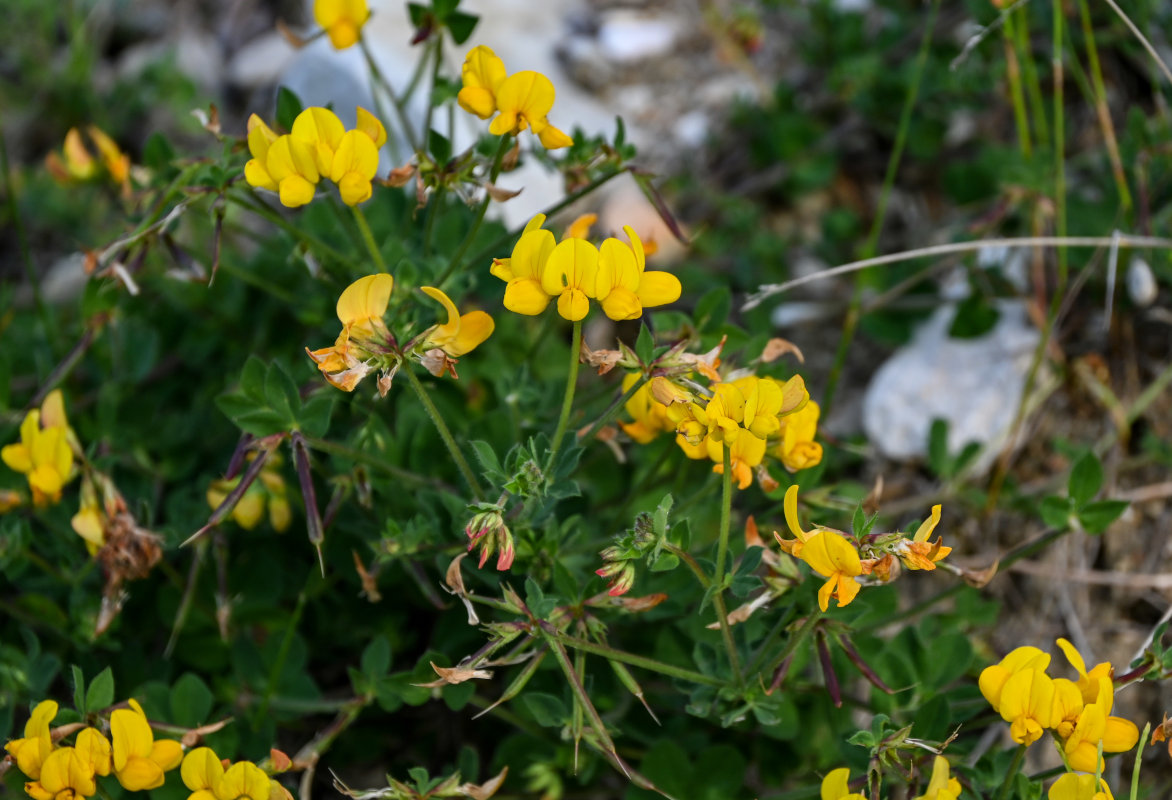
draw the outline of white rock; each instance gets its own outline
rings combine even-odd
[[[680,145],[690,149],[699,148],[705,144],[709,133],[709,120],[706,113],[698,109],[682,114],[676,121],[673,133],[676,140]]]
[[[942,306],[915,333],[912,340],[878,368],[865,394],[863,408],[863,424],[866,434],[884,456],[894,459],[914,459],[926,456],[930,426],[935,418],[948,422],[948,449],[955,454],[972,440],[986,445],[974,466],[979,472],[989,468],[1007,439],[1024,389],[1026,376],[1040,335],[1029,323],[1025,302],[1015,300],[998,302],[999,320],[989,333],[977,339],[953,339],[947,335],[955,314],[955,306]]]
[[[1144,259],[1137,256],[1132,258],[1129,264],[1126,276],[1126,283],[1129,296],[1134,303],[1141,307],[1147,307],[1154,302],[1158,293],[1158,287],[1151,268]]]
[[[670,51],[678,39],[680,31],[678,23],[674,20],[661,17],[655,17],[624,10],[614,10],[605,15],[599,26],[598,39],[603,55],[617,62],[632,62],[664,55]]]
[[[296,57],[297,51],[283,36],[276,32],[271,32],[257,37],[238,50],[230,60],[227,69],[228,80],[234,85],[250,89],[255,89],[273,85],[279,82],[280,77]]]

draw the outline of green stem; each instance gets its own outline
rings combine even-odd
[[[1024,758],[1027,749],[1025,745],[1020,745],[1016,752],[999,790],[997,796],[997,800],[1006,800],[1009,795],[1009,791],[1015,777],[1020,771]]]
[[[482,500],[484,496],[483,491],[463,454],[459,449],[451,433],[439,412],[423,386],[412,370],[408,368],[401,371],[406,373],[408,380],[420,401],[424,407],[466,482],[472,490],[477,500]]]
[[[574,637],[556,630],[548,630],[547,636],[568,647],[671,677],[697,684],[715,686],[723,686],[725,682],[718,678],[610,647]]]
[[[745,674],[749,676],[754,674],[763,661],[768,650],[784,630],[789,623],[791,614],[795,607],[792,603],[777,619],[773,626],[759,645],[756,652],[745,669]]]
[[[608,409],[587,431],[580,439],[583,443],[592,439],[604,425],[608,423],[616,414],[648,380],[646,375],[640,375],[639,379],[619,398],[611,405]]]
[[[768,667],[762,672],[769,674],[776,670],[813,632],[822,615],[821,609],[815,609],[805,620],[802,625],[786,643],[780,652],[770,660]]]
[[[1132,778],[1130,790],[1130,800],[1137,800],[1139,788],[1139,779],[1141,768],[1143,752],[1147,743],[1151,728],[1151,723],[1147,722],[1139,739],[1132,774]]]
[[[442,287],[444,283],[456,270],[479,231],[485,217],[491,198],[487,191],[478,208],[472,225],[456,252],[449,261],[447,266],[435,282],[437,286]],[[504,158],[511,140],[511,136],[502,136],[490,170],[489,183],[495,183],[499,175]]]
[[[377,65],[364,38],[359,38],[360,47],[373,79],[382,86],[391,100],[396,112],[400,126],[410,147],[413,152],[419,152],[420,146],[403,104],[399,102],[392,87]],[[426,61],[426,56],[420,59],[420,64]],[[377,91],[375,95],[377,99]]]
[[[423,237],[423,253],[425,257],[430,256],[432,239],[439,207],[442,205],[445,194],[445,188],[442,184],[435,191],[428,201],[428,208]]]
[[[364,243],[379,272],[384,273],[388,272],[386,264],[375,240],[364,213],[358,205],[350,207]]]
[[[298,596],[294,610],[288,623],[275,660],[268,676],[265,693],[254,719],[262,719],[267,715],[271,700],[275,693],[286,661],[306,602],[308,591],[308,581],[312,579],[313,575],[312,568],[306,585],[302,589]]]
[[[1130,211],[1133,205],[1107,103],[1106,93],[1090,16],[1089,6],[1086,0],[1079,0],[1079,10],[1095,97],[1095,104],[1112,168],[1120,199],[1125,211]]]
[[[1010,87],[1010,92],[1019,142],[1023,154],[1028,160],[1032,153],[1028,117],[1022,85],[1021,66],[1022,57],[1018,50],[1013,23],[1013,12],[1004,15],[1003,33],[1007,63],[1007,71]]]
[[[315,236],[301,229],[292,223],[255,196],[242,196],[226,193],[223,197],[243,208],[249,210],[278,227],[303,244],[317,252],[320,257],[326,257],[353,269],[354,265],[352,261],[334,248]]]
[[[727,442],[722,444],[723,461],[721,511],[716,560],[713,582],[714,590],[712,600],[718,616],[722,638],[727,651],[731,670],[737,685],[742,686],[743,680],[736,644],[728,619],[728,615],[723,596],[725,572],[731,523],[732,481],[731,452]]]
[[[1066,210],[1064,110],[1063,71],[1064,16],[1062,10],[1062,0],[1052,0],[1053,18],[1053,52],[1052,56],[1054,132],[1056,235],[1065,238],[1067,229]],[[1058,247],[1058,279],[1051,305],[1052,312],[1058,308],[1066,289],[1068,273],[1067,248]]]
[[[552,441],[549,457],[544,471],[548,474],[554,465],[564,437],[573,403],[579,367],[582,327],[582,320],[573,322],[573,327],[569,371],[561,411]]]
[[[703,570],[693,556],[686,551],[668,542],[664,542],[664,549],[676,556],[687,565],[696,577],[702,588],[707,589],[711,584],[711,580]]]
[[[1022,67],[1026,90],[1032,112],[1032,122],[1037,141],[1043,144],[1049,137],[1049,129],[1043,97],[1031,46],[1028,21],[1028,7],[1023,5],[1018,12],[1019,17],[1015,26],[1019,50],[1023,54]]]
[[[925,68],[941,0],[933,0],[928,19],[920,45],[911,84],[905,97],[894,146],[889,158],[884,179],[871,228],[862,253],[862,258],[869,258],[874,256],[906,141]],[[861,315],[860,311],[862,296],[863,278],[861,274],[855,277],[852,296],[822,402],[824,412],[831,407],[850,347]]]
[[[431,90],[433,97],[439,80],[442,63],[442,54],[443,36],[439,35],[434,38],[433,53],[434,57],[433,62]],[[422,143],[425,150],[429,145],[433,114],[435,106],[433,98],[429,98],[422,130]]]

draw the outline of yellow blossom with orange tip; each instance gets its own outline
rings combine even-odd
[[[849,787],[849,769],[844,767],[833,770],[824,776],[820,789],[820,800],[866,800],[865,794],[859,793],[851,793]]]
[[[469,51],[462,67],[462,77],[463,87],[457,95],[457,102],[464,109],[484,120],[496,113],[496,93],[508,74],[503,62],[490,47],[480,45]]]
[[[84,144],[80,131],[72,127],[66,134],[62,154],[50,153],[46,159],[46,167],[54,178],[62,182],[84,182],[99,176],[99,163]],[[97,126],[91,125],[86,129],[101,159],[101,166],[112,182],[122,186],[125,191],[129,191],[130,161],[129,156],[122,152],[115,141]]]
[[[995,710],[1000,710],[1002,693],[1007,682],[1017,672],[1028,669],[1046,670],[1051,660],[1050,654],[1032,646],[1022,646],[1015,649],[1005,656],[998,664],[989,666],[981,672],[978,682],[981,693]]]
[[[180,771],[182,781],[192,792],[187,800],[271,800],[276,800],[285,796],[280,786],[255,764],[245,761],[235,763],[225,769],[224,764],[211,748],[201,747],[189,752],[183,759]]]
[[[1094,702],[1086,704],[1079,713],[1073,727],[1064,738],[1063,748],[1070,768],[1080,771],[1093,772],[1101,770],[1100,747],[1103,753],[1117,753],[1129,751],[1139,740],[1139,731],[1136,725],[1128,720],[1112,716],[1114,689],[1111,679],[1104,674],[1097,677],[1098,690]],[[1055,703],[1055,717],[1059,707]],[[1059,721],[1055,719],[1053,724],[1057,725]],[[1061,726],[1058,731],[1063,736]]]
[[[783,503],[784,515],[788,526],[795,539],[787,541],[774,532],[779,545],[791,555],[804,561],[816,572],[827,579],[818,592],[819,607],[823,612],[827,611],[830,598],[836,599],[839,607],[847,606],[857,595],[861,587],[856,578],[863,574],[863,565],[857,548],[838,532],[822,528],[809,532],[802,529],[797,512],[798,485],[791,485],[785,495]]]
[[[329,383],[345,391],[352,391],[367,374],[378,366],[375,362],[387,354],[387,344],[390,334],[382,320],[388,306],[394,283],[393,277],[385,272],[360,278],[345,289],[340,296],[335,310],[343,328],[333,346],[312,351],[305,349]],[[384,368],[391,369],[392,365],[385,363]]]
[[[434,325],[423,333],[418,349],[426,353],[436,350],[441,351],[445,358],[431,360],[438,365],[434,370],[429,365],[429,371],[438,378],[446,369],[454,375],[453,360],[475,349],[493,333],[495,324],[491,316],[485,312],[476,310],[460,315],[455,305],[443,291],[435,287],[421,287],[421,291],[442,304],[447,312],[447,322]]]
[[[751,485],[755,468],[762,463],[766,449],[765,439],[750,435],[738,437],[734,442],[717,442],[710,438],[706,440],[707,455],[715,463],[712,471],[720,475],[724,473],[723,456],[723,447],[729,448],[732,477],[739,489],[744,490]]]
[[[157,788],[164,784],[164,773],[179,766],[184,754],[180,742],[172,740],[155,740],[145,713],[135,699],[129,699],[130,709],[116,709],[110,716],[111,735],[113,740],[112,756],[113,770],[121,785],[130,792]]]
[[[1068,773],[1059,777],[1051,786],[1047,794],[1048,800],[1114,800],[1110,789],[1104,780],[1094,774],[1080,774]]]
[[[961,785],[957,779],[951,777],[949,762],[943,756],[935,755],[932,773],[925,793],[917,796],[914,800],[958,800],[961,792]]]
[[[634,422],[621,424],[622,428],[632,439],[641,444],[647,444],[660,434],[675,429],[675,425],[667,415],[667,407],[655,400],[649,383],[645,383],[625,403],[625,409]],[[625,394],[641,377],[636,373],[629,373],[623,378],[622,389]],[[706,449],[702,457],[707,457]]]
[[[928,540],[941,519],[942,506],[938,504],[932,507],[930,516],[919,527],[911,540],[901,538],[895,546],[895,552],[909,569],[934,570],[937,563],[951,553],[952,548],[944,546],[940,537],[933,543]]]
[[[1068,661],[1079,675],[1079,679],[1076,683],[1085,704],[1095,702],[1100,688],[1099,678],[1105,676],[1109,678],[1113,676],[1113,665],[1109,662],[1103,662],[1095,665],[1091,670],[1087,670],[1085,661],[1074,645],[1064,638],[1057,638],[1056,643]]]
[[[4,748],[15,761],[18,769],[27,776],[35,780],[40,777],[42,765],[53,750],[53,744],[50,732],[50,724],[56,716],[59,708],[58,703],[52,700],[44,700],[37,704],[25,725],[23,738],[12,740],[6,743]]]
[[[314,19],[326,32],[333,47],[337,50],[344,50],[354,45],[359,40],[363,26],[370,16],[367,0],[314,0]]]

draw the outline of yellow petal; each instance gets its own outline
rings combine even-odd
[[[942,506],[938,504],[932,508],[930,517],[921,524],[913,537],[913,541],[919,542],[923,542],[928,540],[938,524],[941,518],[941,512]]]
[[[827,530],[820,530],[806,540],[801,556],[815,571],[824,576],[837,574],[856,576],[861,574],[861,562],[857,549],[840,534]]]
[[[269,147],[279,136],[255,113],[249,117],[247,124],[247,139],[249,150],[253,158],[262,162],[266,159]]]
[[[40,783],[44,790],[55,795],[71,789],[74,795],[91,796],[97,792],[93,773],[86,762],[79,758],[73,747],[63,747],[55,750],[45,759],[40,778]]]
[[[84,763],[88,764],[94,773],[103,777],[110,773],[112,766],[111,743],[97,730],[89,726],[78,734],[75,745],[78,756]]]
[[[797,499],[799,487],[795,484],[789,487],[784,495],[783,506],[784,516],[788,527],[792,534],[799,540],[803,542],[807,541],[811,535],[801,528],[800,521],[797,512]]]
[[[204,790],[213,790],[219,783],[224,774],[224,769],[220,759],[211,748],[201,747],[191,751],[184,757],[180,769],[180,773],[183,783],[194,792]]]
[[[288,208],[296,208],[307,204],[312,201],[315,193],[315,185],[301,176],[293,175],[280,181],[278,189],[281,203]]]
[[[355,206],[367,201],[371,198],[373,191],[372,181],[357,173],[348,173],[338,182],[340,197],[347,206]]]
[[[317,171],[322,175],[330,172],[334,156],[346,131],[339,118],[331,110],[321,107],[310,107],[302,111],[294,121],[290,134],[294,142],[303,142],[309,146],[314,155]]]
[[[321,171],[312,145],[286,135],[275,140],[269,148],[265,162],[265,169],[272,178],[279,183],[290,177],[297,176],[314,185],[319,180]],[[325,171],[329,171],[329,162],[327,162]]]
[[[371,138],[376,148],[380,148],[387,142],[387,133],[384,125],[374,114],[361,107],[356,107],[356,129],[364,133]]]
[[[11,469],[17,472],[24,474],[31,472],[33,468],[31,454],[28,448],[22,444],[12,444],[0,448],[0,459]]]
[[[516,313],[533,316],[541,314],[548,305],[551,298],[543,289],[539,281],[535,278],[518,277],[512,280],[507,285],[503,301],[505,308]]]
[[[465,88],[477,88],[486,90],[490,96],[494,94],[506,77],[507,70],[502,60],[488,46],[480,45],[469,51],[462,67],[462,80]],[[489,112],[480,116],[485,118],[493,113]]]
[[[458,310],[446,293],[435,287],[425,286],[420,289],[430,297],[443,305],[447,315],[446,323],[435,326],[432,334],[429,339],[436,342],[436,346],[443,346],[442,342],[446,342],[458,334],[460,326],[460,318]]]
[[[378,150],[371,137],[359,130],[347,131],[341,139],[332,160],[328,176],[336,182],[340,182],[345,175],[356,174],[368,182],[376,175],[378,167]]]
[[[551,231],[536,228],[530,231],[527,225],[527,229],[522,235],[513,249],[509,262],[509,268],[513,277],[526,278],[535,278],[540,282],[557,243]]]
[[[480,87],[464,87],[458,92],[457,101],[461,108],[483,119],[487,119],[496,111],[495,98],[490,90]]]
[[[72,128],[67,132],[64,142],[64,153],[68,171],[72,178],[79,180],[86,180],[92,177],[96,171],[96,163],[82,141],[80,133],[76,128]]]
[[[849,794],[849,768],[838,768],[828,773],[823,779],[821,785],[820,800],[841,800]]]
[[[563,238],[573,238],[588,239],[591,227],[597,222],[598,215],[594,213],[581,214],[573,220],[566,230]]]
[[[575,289],[568,289],[559,296],[557,306],[559,314],[564,318],[571,321],[579,321],[587,315],[589,310],[589,302],[586,295],[582,291]]]
[[[485,312],[477,310],[461,316],[459,333],[454,342],[444,349],[451,357],[458,357],[472,351],[487,339],[494,332],[495,324],[491,316]]]
[[[245,530],[252,530],[258,525],[264,513],[264,505],[265,501],[263,493],[254,488],[250,488],[238,501],[232,512],[232,519]]]
[[[255,765],[249,762],[240,762],[231,766],[224,774],[215,791],[216,796],[222,800],[242,800],[247,797],[251,800],[269,800],[270,780],[268,776]]]
[[[135,756],[130,758],[123,768],[116,770],[116,775],[121,785],[128,791],[138,791],[154,789],[163,785],[165,781],[164,772],[160,766],[149,758]]]
[[[496,102],[504,117],[512,123],[510,132],[515,133],[539,121],[543,121],[552,107],[555,97],[555,92],[552,82],[545,76],[538,72],[526,70],[514,73],[503,80],[496,92]],[[497,135],[502,135],[494,131],[490,125],[490,130]]]
[[[541,276],[542,287],[549,295],[558,295],[569,289],[578,290],[583,296],[581,300],[593,295],[598,270],[599,252],[591,243],[578,239],[567,239],[557,244],[550,255]],[[581,319],[585,314],[584,310],[576,319]]]
[[[245,166],[245,178],[249,185],[258,188],[274,191],[278,191],[279,185],[268,172],[262,160],[254,158],[248,161]]]
[[[1106,717],[1102,739],[1104,752],[1113,753],[1129,751],[1137,744],[1139,736],[1139,731],[1136,725],[1129,720],[1118,717],[1109,716]]]
[[[41,423],[44,428],[56,427],[65,430],[69,428],[63,401],[63,393],[58,388],[48,394],[41,405]]]
[[[132,757],[149,758],[153,744],[153,735],[145,716],[133,710],[117,709],[111,715],[110,720],[111,734],[113,741],[113,765],[116,772],[124,770]]]
[[[166,739],[154,741],[150,758],[164,771],[169,771],[180,765],[183,755],[183,745],[178,741]]]
[[[619,287],[624,288],[633,295],[640,287],[640,272],[634,251],[627,245],[614,238],[607,238],[599,247],[598,264],[596,276],[594,296],[600,300],[605,299],[612,290]]]
[[[651,307],[677,302],[682,294],[682,286],[678,278],[671,273],[660,271],[643,272],[637,294],[644,306]]]
[[[543,146],[548,150],[559,149],[572,146],[574,142],[572,138],[559,129],[551,125],[546,125],[538,135],[539,140]]]
[[[608,293],[606,297],[601,303],[604,312],[610,319],[618,321],[638,319],[643,314],[643,305],[636,294],[623,287],[617,287]]]
[[[338,318],[344,325],[348,325],[372,319],[381,319],[387,309],[394,284],[393,277],[385,272],[366,276],[357,280],[344,290],[339,298],[336,309]]]

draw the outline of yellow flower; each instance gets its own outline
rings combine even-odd
[[[661,433],[675,429],[675,424],[667,417],[667,407],[656,401],[652,395],[649,383],[645,383],[625,402],[625,409],[634,421],[630,423],[621,423],[623,429],[632,439],[641,444],[647,444]],[[636,373],[629,373],[623,378],[622,389],[625,394],[641,377]],[[707,448],[701,457],[707,458]]]
[[[455,377],[454,360],[475,349],[493,333],[494,322],[491,316],[485,312],[476,310],[460,315],[455,305],[443,291],[434,287],[420,287],[423,292],[443,305],[447,313],[447,323],[434,325],[423,333],[421,344],[417,347],[426,354],[424,362],[432,374],[438,377],[448,370]]]
[[[1113,800],[1112,794],[1107,784],[1093,774],[1078,774],[1068,773],[1059,777],[1048,791],[1048,800]]]
[[[164,773],[178,766],[183,757],[182,744],[173,740],[155,740],[146,716],[137,700],[129,699],[130,709],[118,709],[112,712],[110,719],[111,734],[113,739],[113,770],[122,786],[129,791],[159,788],[164,782]]]
[[[814,440],[820,415],[820,409],[817,403],[810,400],[800,409],[781,419],[781,439],[773,453],[790,473],[815,466],[821,461],[823,452],[820,444]]]
[[[225,770],[218,756],[209,747],[200,747],[188,753],[182,762],[181,775],[184,784],[193,791],[188,800],[269,800],[276,785],[265,772],[251,762],[238,762]]]
[[[347,49],[355,44],[360,37],[361,29],[370,15],[366,0],[314,0],[314,19],[326,31],[332,45],[337,50]]]
[[[40,777],[43,764],[53,750],[53,745],[50,732],[50,724],[58,713],[58,704],[51,700],[45,700],[37,704],[25,726],[23,738],[12,740],[6,743],[5,750],[15,759],[17,767],[27,776],[35,780]]]
[[[89,797],[95,794],[97,789],[92,766],[80,756],[73,747],[63,747],[55,750],[45,759],[38,781],[25,783],[25,792],[35,800],[74,800],[81,797]]]
[[[957,800],[962,789],[958,780],[950,777],[950,765],[944,757],[936,755],[934,761],[932,774],[926,792],[922,795],[917,796],[914,800]]]
[[[56,153],[50,153],[46,160],[46,167],[54,178],[63,182],[82,182],[95,178],[98,174],[98,164],[85,145],[78,128],[71,128],[66,135],[62,152],[64,159]],[[96,126],[90,125],[87,130],[97,150],[107,174],[114,183],[122,185],[127,192],[129,188],[130,159],[106,133]]]
[[[268,153],[271,146],[280,137],[254,112],[247,121],[247,142],[252,158],[245,165],[245,178],[249,185],[273,191],[279,191],[279,185],[269,172],[267,167]]]
[[[497,111],[496,94],[507,73],[503,62],[488,46],[480,45],[469,51],[462,68],[462,77],[463,87],[458,94],[457,101],[463,109],[485,120]]]
[[[1053,680],[1040,669],[1028,668],[1015,672],[1005,683],[1001,691],[999,713],[1010,725],[1011,739],[1020,744],[1029,745],[1041,737],[1043,731],[1051,726],[1055,688]]]
[[[712,472],[723,475],[723,447],[729,447],[732,476],[739,489],[744,490],[752,484],[753,468],[761,464],[766,450],[765,440],[752,435],[737,437],[734,441],[721,443],[711,438],[706,440],[707,457],[716,462]]]
[[[74,530],[85,542],[88,552],[92,556],[105,544],[106,538],[105,530],[106,526],[106,518],[95,487],[88,477],[83,479],[79,511],[71,518],[71,525]]]
[[[1049,666],[1051,655],[1033,646],[1023,646],[1015,649],[1005,656],[998,664],[985,668],[979,676],[979,687],[982,694],[995,710],[1000,711],[1002,694],[1006,684],[1013,675],[1022,670],[1033,669],[1044,671]]]
[[[929,518],[921,524],[911,540],[902,539],[896,544],[895,552],[909,569],[934,570],[936,563],[951,553],[952,547],[942,546],[942,538],[938,537],[935,543],[928,542],[929,538],[941,519],[941,505],[937,504],[933,507]]]
[[[472,50],[466,59],[463,72],[464,88],[458,97],[461,106],[484,119],[495,111],[500,113],[490,124],[489,131],[496,136],[515,135],[528,129],[538,136],[543,146],[550,150],[573,145],[573,140],[563,132],[550,124],[547,118],[555,100],[555,88],[547,76],[534,71],[523,71],[504,77],[504,65],[489,48],[481,46]]]
[[[607,316],[616,321],[636,319],[642,315],[644,307],[652,307],[675,302],[682,294],[682,287],[677,277],[664,271],[645,272],[645,252],[641,240],[630,226],[623,226],[631,245],[614,238],[607,238],[600,247],[595,294]]]
[[[380,273],[360,278],[344,290],[337,303],[336,312],[344,327],[333,346],[313,351],[305,349],[329,383],[345,391],[353,391],[357,385],[373,368],[370,362],[387,354],[386,344],[390,335],[382,320],[388,306],[394,283],[392,275]]]
[[[112,769],[112,749],[111,744],[101,732],[94,728],[88,726],[78,734],[74,748],[79,758],[88,765],[93,773],[102,776],[108,775]]]
[[[1095,702],[1087,704],[1081,709],[1073,728],[1065,739],[1064,748],[1070,768],[1080,771],[1094,772],[1102,766],[1098,754],[1100,744],[1104,753],[1126,752],[1136,745],[1139,737],[1138,727],[1128,720],[1110,715],[1113,705],[1114,686],[1109,676],[1101,675],[1098,679],[1098,689]]]
[[[489,272],[507,283],[504,299],[505,308],[516,313],[533,316],[541,314],[547,307],[552,296],[542,288],[542,274],[557,243],[552,233],[541,228],[546,216],[540,214],[530,219],[509,258],[495,260]]]
[[[258,525],[267,507],[270,524],[275,531],[283,532],[291,522],[291,513],[285,481],[280,472],[280,457],[274,454],[269,457],[256,480],[238,501],[232,512],[232,519],[245,530],[252,530]],[[206,493],[206,500],[214,511],[238,484],[241,478],[239,476],[230,480],[216,480],[211,483]]]
[[[784,540],[775,531],[775,538],[786,552],[806,562],[813,570],[827,579],[818,592],[819,607],[823,612],[827,611],[830,598],[837,599],[839,608],[848,605],[857,595],[861,587],[856,578],[863,573],[861,560],[857,548],[838,532],[820,528],[812,532],[802,530],[797,513],[798,485],[791,485],[785,494],[783,508],[787,526],[795,536],[795,540]]]
[[[849,789],[849,768],[839,768],[833,770],[824,777],[821,785],[820,800],[867,800],[863,793],[851,793]]]
[[[1073,666],[1080,676],[1077,684],[1084,703],[1090,703],[1095,702],[1099,692],[1099,678],[1103,676],[1110,678],[1113,674],[1113,665],[1109,662],[1099,663],[1088,672],[1084,659],[1075,647],[1066,638],[1059,638],[1055,641],[1063,652],[1069,663]]]
[[[42,410],[32,409],[26,416],[20,428],[20,442],[0,448],[0,457],[6,465],[15,471],[26,475],[35,505],[43,507],[60,501],[62,489],[72,476],[73,452],[69,445],[67,427],[49,425],[42,428]]]
[[[313,147],[301,139],[286,135],[276,138],[266,149],[265,170],[272,182],[276,184],[281,203],[287,207],[294,208],[308,204],[314,197],[316,185],[320,178]],[[271,188],[266,185],[260,188]]]
[[[344,133],[334,158],[330,177],[338,186],[343,202],[351,206],[364,202],[371,197],[373,190],[372,181],[378,170],[378,151],[370,137],[364,131],[352,130]]]
[[[589,298],[593,297],[598,269],[599,250],[583,239],[571,238],[558,243],[549,255],[541,275],[541,287],[547,295],[558,298],[557,307],[559,315],[570,321],[579,321],[587,315],[589,308]]]
[[[319,174],[328,176],[332,170],[335,155],[345,134],[345,127],[334,112],[324,107],[309,107],[300,112],[294,122],[289,136],[308,145],[313,151],[316,170]]]

